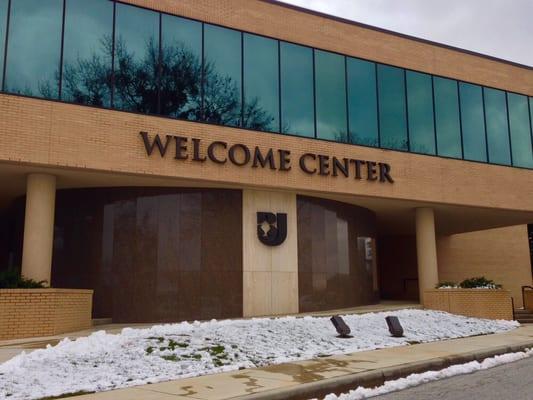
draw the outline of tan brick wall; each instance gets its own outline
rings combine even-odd
[[[517,308],[522,307],[521,286],[532,284],[531,266],[527,236],[527,226],[517,226],[480,231],[443,237],[439,237],[437,241],[437,248],[439,275],[439,280],[459,282],[465,279],[478,276],[483,276],[503,285],[503,288],[509,290]]]
[[[0,94],[0,160],[44,166],[121,173],[127,185],[127,174],[187,179],[206,184],[230,184],[238,187],[269,188],[335,194],[347,194],[493,208],[504,210],[525,210],[533,214],[533,173],[529,170],[491,165],[356,146],[318,140],[217,126],[46,101]],[[171,150],[164,159],[155,153],[148,158],[140,134],[140,130],[155,134],[172,134],[202,139],[201,153],[205,155],[206,143],[216,140],[225,140],[228,144],[243,143],[253,150],[257,145],[262,149],[286,149],[291,151],[292,170],[287,172],[247,166],[238,167],[228,162],[222,165],[207,161],[202,163],[188,160],[175,160]],[[307,152],[332,156],[384,162],[391,164],[394,184],[332,176],[307,175],[298,166],[298,157]]]
[[[482,57],[437,46],[352,24],[345,23],[257,0],[125,0],[125,2],[171,13],[250,32],[363,58],[421,71],[514,91],[526,94],[533,95],[533,70],[495,61]]]
[[[93,290],[55,289],[0,289],[0,340],[30,337],[47,336],[89,328],[92,324],[91,316]]]
[[[438,289],[424,291],[424,296],[425,300],[424,307],[428,309],[438,310],[471,317],[494,319],[498,319],[513,320],[513,312],[510,292],[506,290],[466,289]]]

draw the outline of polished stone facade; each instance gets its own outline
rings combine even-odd
[[[298,238],[299,304],[300,312],[336,309],[375,303],[379,301],[377,275],[375,242],[376,236],[376,218],[374,213],[364,208],[333,201],[303,196],[298,196],[297,202],[298,212]]]
[[[52,271],[52,285],[56,287],[94,288],[94,317],[112,317],[114,322],[155,322],[236,317],[242,316],[242,248],[241,225],[241,192],[236,190],[195,190],[164,188],[116,188],[108,189],[58,190]]]

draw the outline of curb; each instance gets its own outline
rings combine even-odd
[[[292,387],[267,391],[245,396],[234,397],[235,400],[302,400],[314,398],[322,398],[330,393],[343,393],[354,389],[359,386],[372,387],[383,385],[385,381],[392,380],[408,376],[413,373],[421,373],[430,370],[443,369],[453,365],[467,363],[473,361],[481,361],[487,358],[502,354],[523,351],[528,348],[533,348],[533,340],[516,344],[495,347],[443,357],[414,362],[372,371],[350,374],[334,378],[325,379],[313,382],[296,385]]]

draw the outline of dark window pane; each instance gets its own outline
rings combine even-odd
[[[58,86],[61,42],[63,0],[17,0],[12,2],[11,9],[5,90],[11,92],[40,97],[51,98],[57,98],[59,85]]]
[[[464,158],[468,160],[483,161],[487,161],[486,148],[485,125],[483,109],[483,104],[482,87],[475,85],[461,82],[459,83],[460,95],[461,119],[462,123],[463,139]]]
[[[377,68],[378,76],[379,109],[380,133],[380,139],[381,147],[394,149],[407,150],[408,148],[405,94],[405,89],[404,70],[399,68],[378,64]]]
[[[438,155],[457,158],[462,158],[461,135],[457,81],[438,77],[434,77],[435,115],[437,139],[437,149]]]
[[[528,98],[525,96],[512,93],[508,93],[509,121],[511,140],[512,157],[513,165],[523,167],[533,167],[533,159],[529,116],[528,102]]]
[[[348,57],[347,62],[348,105],[349,117],[350,142],[370,146],[378,146],[378,129],[377,106],[376,79],[376,68],[375,63]]]
[[[205,86],[204,109],[206,121],[222,125],[239,126],[241,119],[241,102],[242,98],[241,89],[241,32],[211,25],[204,24],[205,34]]]
[[[110,86],[111,82],[113,3],[107,0],[94,0],[89,2],[85,0],[67,0],[66,7],[63,64],[62,99],[71,102],[110,107]]]
[[[202,23],[177,17],[163,14],[162,19],[162,54],[160,100],[161,114],[189,120],[199,120],[201,116],[202,48]]]
[[[280,132],[279,111],[279,79],[278,56],[278,41],[251,34],[244,34],[243,38],[244,42],[244,95],[245,103],[243,121],[243,126],[247,128],[258,130]]]
[[[317,137],[327,139],[347,142],[347,137],[346,94],[345,67],[345,63],[344,56],[319,50],[315,50],[315,68],[316,102]]]
[[[496,89],[484,88],[485,113],[486,119],[487,140],[488,144],[488,156],[489,162],[499,164],[510,165],[511,161],[510,157],[509,138],[506,101],[505,92]]]
[[[432,81],[430,75],[411,71],[406,71],[407,92],[408,100],[408,114],[409,128],[410,150],[414,152],[429,154],[435,154],[435,134],[432,92]]]
[[[282,113],[281,111],[282,132],[312,137],[314,136],[313,64],[312,49],[306,47],[284,42],[280,42],[281,84],[281,99]]]
[[[158,96],[157,83],[159,51],[159,13],[135,7],[116,3],[115,63],[114,65],[115,75],[114,108],[147,113],[157,113],[158,109],[157,100]]]
[[[0,89],[2,86],[2,80],[4,61],[5,35],[6,33],[7,18],[7,14],[8,0],[0,0]]]

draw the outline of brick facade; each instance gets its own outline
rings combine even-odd
[[[393,243],[400,235],[413,236],[414,207],[433,207],[435,211],[438,234],[439,273],[441,280],[459,280],[479,274],[503,283],[515,295],[519,286],[531,284],[531,266],[525,262],[529,257],[523,225],[498,232],[484,231],[465,233],[485,229],[533,222],[533,175],[531,170],[387,150],[292,136],[241,129],[30,98],[0,93],[0,177],[3,191],[0,195],[0,207],[7,206],[13,199],[26,193],[26,176],[31,173],[47,173],[57,177],[57,189],[90,187],[155,186],[207,187],[280,192],[289,196],[300,194],[342,201],[371,209],[388,224],[385,234]],[[531,69],[397,35],[259,0],[125,0],[124,2],[331,51],[474,83],[533,95],[533,73]],[[8,321],[0,329],[0,338],[45,335],[87,327],[90,322],[90,297],[86,292],[48,289],[42,292],[0,292],[0,322]],[[202,141],[201,152],[205,156],[205,144],[219,140],[232,144],[240,143],[251,149],[285,149],[291,152],[292,170],[286,171],[222,164],[175,159],[171,151],[163,158],[156,152],[148,157],[139,134],[142,130],[152,136],[177,135]],[[305,174],[298,166],[298,159],[305,152],[333,157],[375,161],[390,164],[394,183]],[[450,308],[450,299],[435,296],[436,306]],[[399,269],[395,259],[406,254],[391,252],[391,269]],[[415,277],[407,276],[410,286],[416,283]],[[409,259],[404,269],[415,270]],[[500,311],[505,319],[508,311]]]
[[[92,324],[91,315],[93,290],[55,289],[0,289],[0,340],[4,340],[18,338],[48,336],[90,328]]]

